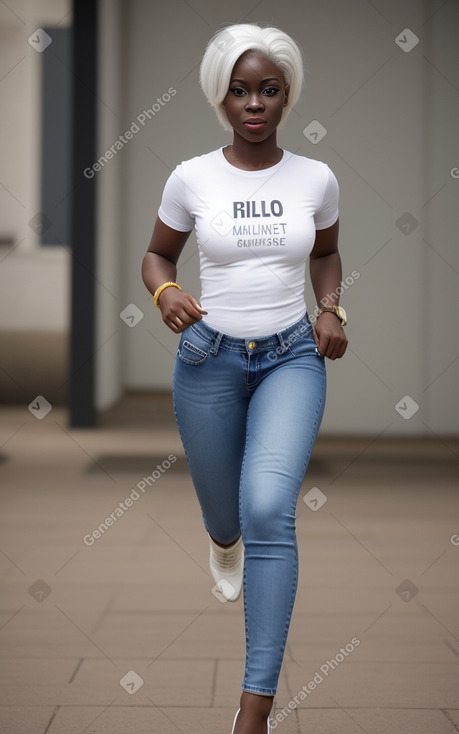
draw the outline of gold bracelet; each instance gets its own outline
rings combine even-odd
[[[158,287],[154,294],[154,303],[156,307],[160,308],[159,303],[159,298],[161,294],[167,287],[171,287],[172,286],[177,288],[181,291],[182,289],[177,283],[173,282],[165,282],[167,283],[163,283],[160,287]]]

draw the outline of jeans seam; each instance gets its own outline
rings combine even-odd
[[[243,522],[242,511],[241,488],[245,465],[248,447],[248,438],[247,426],[249,421],[250,409],[250,403],[249,401],[246,414],[246,433],[244,447],[244,452],[241,464],[239,492],[239,522],[241,531],[241,535],[244,543],[245,530]],[[243,578],[244,619],[245,634],[246,648],[246,659],[245,670],[247,670],[250,653],[250,646],[248,630],[248,624],[247,601],[246,595],[247,591],[246,582],[246,557],[244,557]]]

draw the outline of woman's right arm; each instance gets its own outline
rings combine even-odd
[[[190,232],[181,232],[171,228],[165,224],[157,217],[150,243],[142,264],[142,275],[144,283],[152,295],[165,282],[175,282],[177,275],[177,261],[189,236]],[[161,292],[158,301],[164,323],[175,333],[180,333],[193,323],[199,321],[206,312],[200,306],[196,299],[190,294],[173,287],[168,287]]]

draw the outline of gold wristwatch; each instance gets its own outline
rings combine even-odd
[[[328,311],[334,313],[338,317],[343,327],[347,324],[347,317],[346,312],[343,307],[334,305],[330,307],[322,307],[317,314],[317,318],[323,313]]]

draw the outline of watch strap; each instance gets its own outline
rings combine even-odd
[[[333,306],[329,307],[322,307],[319,311],[317,315],[318,319],[320,315],[325,312],[330,312],[334,313],[340,321],[341,325],[345,325],[346,321],[341,315],[340,312],[339,308],[336,306]]]

